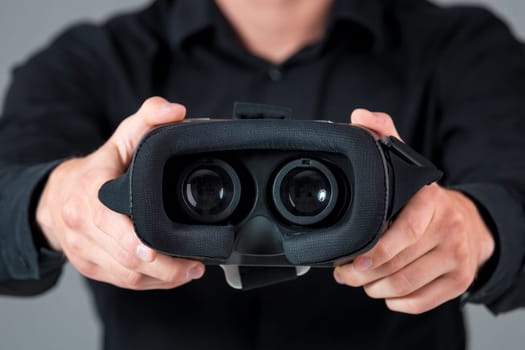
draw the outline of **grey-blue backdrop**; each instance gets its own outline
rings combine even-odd
[[[44,295],[28,299],[4,297],[0,297],[0,349],[12,350],[39,349],[61,349],[94,350],[99,348],[100,330],[92,308],[92,302],[78,273],[69,264],[57,287]],[[79,20],[102,20],[118,10],[129,9],[145,4],[148,0],[1,0],[0,8],[0,96],[3,96],[9,77],[10,68],[37,48],[45,44],[58,31],[68,25]],[[467,312],[469,324],[471,350],[524,349],[525,311],[517,311],[495,318],[481,306],[467,306]],[[482,3],[490,7],[507,20],[517,35],[525,40],[525,2],[521,0],[469,0],[462,3]],[[438,0],[444,4],[455,4],[458,0]]]

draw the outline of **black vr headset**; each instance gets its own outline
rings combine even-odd
[[[100,200],[111,209],[130,216],[140,239],[155,250],[174,256],[202,260],[205,264],[220,265],[224,269],[227,282],[234,288],[250,289],[297,277],[307,272],[310,267],[331,267],[349,262],[354,257],[372,248],[389,221],[420,188],[439,179],[442,174],[433,164],[394,137],[378,137],[364,128],[324,121],[290,120],[290,110],[282,107],[242,103],[236,103],[233,120],[188,119],[183,122],[157,128],[143,138],[126,173],[120,177],[104,184],[99,193]]]

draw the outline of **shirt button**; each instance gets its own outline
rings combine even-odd
[[[280,68],[276,67],[273,67],[268,70],[268,74],[269,78],[273,81],[279,81],[283,79],[283,72]]]

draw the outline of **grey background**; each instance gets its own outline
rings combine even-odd
[[[92,307],[92,301],[79,274],[68,264],[58,286],[51,291],[41,296],[29,298],[0,297],[0,349],[12,350],[31,349],[64,349],[93,350],[99,347],[100,329]],[[10,68],[38,48],[44,45],[60,30],[72,23],[87,19],[97,21],[105,19],[116,11],[135,8],[149,2],[144,0],[0,0],[0,97],[1,103],[9,78]],[[470,338],[470,350],[524,349],[525,311],[521,310],[497,317],[492,316],[483,307],[470,305],[466,308]],[[525,20],[522,16],[525,11],[525,0],[469,0],[462,3],[484,3],[505,18],[518,36],[525,40]],[[458,3],[458,0],[439,0],[440,3],[449,4]]]

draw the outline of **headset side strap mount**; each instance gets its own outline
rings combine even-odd
[[[405,204],[409,201],[412,196],[424,186],[439,180],[443,174],[433,163],[393,136],[381,137],[380,141],[391,170],[392,186],[393,191],[388,218],[391,218],[398,213]]]

